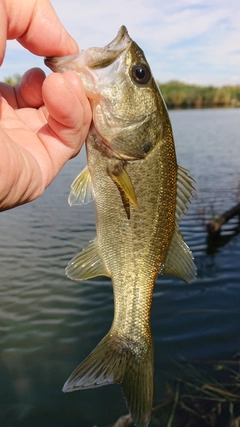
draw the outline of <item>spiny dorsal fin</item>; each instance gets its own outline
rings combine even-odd
[[[86,166],[77,177],[76,177],[71,186],[71,190],[68,198],[68,202],[70,206],[77,205],[86,204],[93,200],[93,195],[92,191],[91,178],[89,171],[88,166]]]
[[[192,184],[194,182],[195,182],[189,175],[189,171],[186,169],[180,166],[178,166],[177,177],[177,189],[176,210],[176,219],[177,223],[181,220],[181,216],[183,215],[187,208],[187,205],[190,201],[194,188]]]
[[[96,237],[94,240],[90,242],[88,246],[75,256],[69,263],[66,269],[66,273],[69,278],[73,280],[85,280],[93,277],[100,276],[106,276],[110,277],[105,267],[100,258],[98,244]]]
[[[165,261],[164,266],[160,273],[164,275],[172,275],[177,277],[183,280],[188,283],[190,283],[195,279],[196,275],[196,267],[193,258],[192,254],[188,246],[184,241],[178,229],[176,223],[176,227],[174,233]]]

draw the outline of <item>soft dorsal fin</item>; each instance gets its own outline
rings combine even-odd
[[[85,280],[93,277],[100,276],[106,276],[110,277],[110,276],[101,260],[99,253],[99,249],[97,239],[96,237],[94,240],[90,242],[88,246],[75,256],[69,263],[66,269],[66,273],[69,278],[73,280]]]
[[[70,206],[77,205],[86,204],[93,200],[93,195],[91,182],[91,178],[88,167],[87,165],[75,179],[71,185],[71,190],[68,198],[68,202]]]
[[[187,204],[190,202],[190,198],[193,196],[193,192],[194,188],[192,184],[195,182],[189,175],[189,171],[186,169],[180,166],[178,166],[177,175],[177,188],[176,209],[176,214],[175,212],[177,224],[180,221],[182,216],[185,212],[187,208]]]
[[[196,267],[193,258],[192,253],[187,245],[184,241],[176,225],[175,231],[165,260],[164,265],[160,273],[166,275],[172,275],[177,277],[183,280],[188,283],[190,283],[195,279],[196,275]]]
[[[194,180],[189,175],[189,171],[181,166],[178,166],[177,175],[177,184],[176,207],[175,217],[176,221],[175,229],[163,267],[160,272],[162,274],[175,276],[183,280],[188,283],[190,283],[196,278],[196,268],[191,251],[188,246],[184,241],[178,229],[178,224],[187,207],[194,189],[193,184]]]

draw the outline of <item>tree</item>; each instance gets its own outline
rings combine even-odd
[[[4,82],[9,84],[13,86],[19,83],[21,78],[21,75],[17,73],[15,74],[12,76],[11,76],[4,78]]]

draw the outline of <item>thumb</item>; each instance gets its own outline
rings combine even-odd
[[[88,100],[83,91],[80,77],[75,73],[70,71],[63,74],[54,73],[47,76],[43,83],[42,90],[43,101],[46,107],[48,116],[47,119],[47,125],[43,128],[39,130],[38,135],[44,142],[46,148],[51,156],[57,156],[59,162],[62,162],[62,165],[70,158],[75,156],[81,148],[86,138],[92,118],[91,108]]]

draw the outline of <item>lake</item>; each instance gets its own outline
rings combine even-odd
[[[84,148],[78,157],[70,161],[40,199],[30,204],[0,214],[0,254],[1,258],[0,293],[0,427],[106,427],[127,412],[119,385],[64,394],[61,390],[64,383],[72,371],[96,345],[110,328],[113,315],[113,299],[111,281],[101,277],[82,282],[74,282],[66,277],[64,270],[69,260],[95,236],[95,217],[92,203],[84,206],[70,208],[67,202],[70,184],[85,164]],[[151,319],[152,329],[155,345],[155,384],[154,405],[160,400],[164,392],[164,380],[166,372],[172,371],[171,361],[182,357],[188,360],[211,360],[232,359],[240,350],[240,229],[237,217],[224,226],[218,246],[207,243],[206,225],[214,215],[218,215],[231,208],[240,201],[240,109],[214,110],[186,110],[170,112],[179,164],[191,171],[191,175],[196,181],[196,192],[187,214],[181,222],[180,229],[193,253],[198,270],[197,280],[189,286],[177,278],[164,276],[157,279],[154,292]]]

